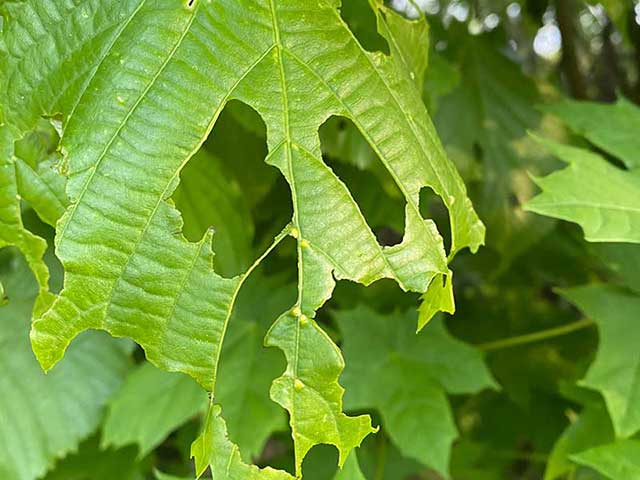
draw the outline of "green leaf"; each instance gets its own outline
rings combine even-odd
[[[383,0],[369,0],[376,15],[378,32],[387,40],[392,55],[402,62],[404,69],[415,82],[417,87],[421,88],[424,83],[424,74],[428,63],[429,41],[429,27],[423,15],[414,20],[409,20],[392,9],[385,6]]]
[[[554,480],[575,470],[575,465],[570,461],[570,456],[592,447],[613,441],[615,437],[609,416],[603,406],[597,405],[595,406],[587,406],[581,413],[577,419],[570,424],[555,443],[551,452],[545,469],[544,480]]]
[[[319,442],[338,446],[341,463],[371,429],[368,417],[346,417],[341,410],[342,389],[337,382],[344,365],[340,351],[312,317],[331,295],[337,277],[365,284],[391,277],[404,289],[424,293],[436,276],[448,274],[447,258],[467,246],[474,252],[483,241],[484,227],[473,210],[460,177],[446,157],[405,63],[394,48],[391,57],[364,51],[341,18],[335,2],[228,2],[154,0],[110,8],[107,1],[76,5],[51,0],[26,2],[30,23],[15,8],[6,20],[5,42],[9,45],[29,43],[28,51],[13,46],[9,75],[21,76],[8,109],[13,130],[22,131],[39,115],[62,111],[64,122],[61,144],[70,205],[57,225],[56,252],[66,270],[64,288],[49,310],[32,324],[33,351],[45,369],[53,367],[77,333],[91,328],[134,339],[143,347],[149,360],[164,370],[186,372],[212,393],[216,382],[220,352],[239,288],[262,257],[244,274],[230,279],[213,272],[210,232],[194,245],[181,236],[182,220],[169,199],[178,183],[181,170],[206,139],[226,103],[234,97],[257,110],[267,125],[269,152],[267,162],[281,170],[291,189],[293,205],[292,227],[285,229],[265,255],[288,234],[297,240],[299,274],[298,301],[270,329],[266,343],[282,348],[288,361],[287,369],[270,390],[273,399],[289,410],[294,439],[297,474],[307,450]],[[388,248],[380,246],[345,185],[321,159],[317,128],[331,115],[346,116],[356,125],[397,183],[406,204],[404,242]],[[452,245],[448,256],[434,222],[419,215],[419,193],[424,186],[435,190],[449,210]],[[96,37],[95,22],[83,21],[92,6],[100,10],[106,34]],[[78,35],[60,51],[50,52],[63,28]],[[39,82],[47,83],[43,93],[63,93],[44,98],[28,89]],[[44,32],[33,40],[28,31],[35,24]],[[49,64],[37,56],[41,52],[53,57]]]
[[[582,465],[588,466],[605,475],[612,480],[636,480],[640,479],[640,441],[636,440],[618,440],[613,443],[593,448],[571,456],[572,460]]]
[[[605,285],[593,285],[563,290],[561,294],[582,310],[587,317],[593,319],[598,325],[600,340],[597,356],[580,385],[600,391],[604,397],[616,434],[623,437],[629,437],[640,429],[640,348],[640,329],[637,324],[640,317],[640,297],[616,289]]]
[[[622,285],[631,289],[640,294],[640,245],[636,244],[618,243],[596,243],[592,245],[596,257],[614,274],[614,279]]]
[[[446,312],[452,314],[455,312],[455,305],[453,289],[453,275],[450,271],[449,275],[444,275],[435,279],[429,286],[428,290],[423,296],[419,309],[418,324],[417,330],[419,331],[440,311]]]
[[[110,401],[107,415],[103,428],[102,447],[120,447],[133,444],[137,445],[140,458],[145,456],[166,438],[175,429],[199,413],[205,411],[207,396],[200,386],[184,374],[162,372],[146,362],[127,376],[122,387]]]
[[[208,413],[203,434],[192,445],[192,455],[196,460],[196,471],[198,478],[202,475],[207,467],[211,468],[212,478],[230,480],[294,480],[292,476],[285,472],[268,467],[261,469],[255,466],[244,464],[237,446],[228,441],[226,426],[220,414],[221,410],[219,406],[213,404]]]
[[[623,161],[629,169],[640,167],[640,139],[636,133],[640,128],[640,108],[621,97],[615,104],[608,104],[578,101],[566,99],[561,102],[547,106],[545,110],[556,115],[576,133],[584,137],[596,146]]]
[[[43,222],[55,227],[57,220],[63,215],[68,203],[65,192],[65,179],[56,167],[62,157],[55,151],[59,141],[59,136],[53,124],[57,121],[51,119],[47,120],[43,119],[36,124],[35,129],[27,134],[14,144],[15,148],[14,159],[17,191],[20,198],[26,201],[28,206],[34,209]]]
[[[626,171],[615,167],[598,154],[582,149],[568,146],[546,140],[540,141],[558,158],[570,165],[566,168],[543,178],[535,179],[542,192],[527,203],[525,209],[540,214],[578,223],[583,228],[586,240],[596,242],[627,242],[640,243],[640,170]]]
[[[0,249],[10,246],[15,246],[22,252],[34,273],[40,289],[40,298],[34,307],[39,311],[43,310],[50,300],[48,289],[49,273],[42,258],[47,248],[46,241],[25,229],[22,221],[20,199],[17,186],[16,167],[13,151],[12,141],[7,128],[0,126]],[[0,125],[2,121],[2,112],[0,112]]]
[[[31,351],[28,338],[30,312],[38,289],[25,263],[16,259],[8,276],[1,276],[11,301],[0,309],[0,472],[5,480],[33,480],[42,476],[52,465],[55,460],[71,451],[98,426],[108,399],[118,389],[129,366],[126,351],[115,341],[98,332],[88,332],[82,335],[69,351],[64,361],[47,375],[42,372]]]
[[[48,292],[48,272],[42,260],[46,247],[45,241],[26,230],[22,224],[17,186],[13,143],[34,128],[42,115],[54,116],[59,113],[69,115],[79,92],[94,67],[119,31],[118,24],[124,25],[123,19],[133,11],[140,0],[117,2],[102,0],[92,0],[78,4],[61,0],[48,1],[3,2],[0,9],[3,20],[2,38],[0,39],[2,108],[0,114],[0,226],[0,247],[14,245],[20,249],[29,263],[40,286],[40,295],[35,305],[36,313],[41,314],[52,300]]]
[[[142,472],[144,466],[137,462],[136,448],[131,446],[123,449],[108,449],[104,450],[100,448],[98,435],[94,435],[79,446],[78,451],[72,453],[59,461],[51,472],[47,474],[44,480],[112,480],[116,478],[122,480],[142,480],[146,478]]]
[[[343,335],[344,349],[347,365],[342,378],[347,388],[346,406],[351,409],[377,408],[382,415],[384,427],[403,454],[447,475],[451,444],[458,435],[446,394],[472,394],[486,388],[495,388],[496,384],[484,363],[479,352],[449,335],[440,319],[433,320],[422,334],[416,335],[412,325],[416,316],[413,311],[399,315],[385,316],[363,307],[354,310],[337,312],[336,317]]]
[[[355,449],[349,456],[346,461],[343,467],[336,474],[333,480],[366,480],[366,479],[360,468]]]
[[[75,107],[80,92],[86,88],[86,84],[129,20],[143,3],[138,0],[126,0],[117,2],[106,0],[90,0],[80,3],[57,0],[41,1],[11,1],[3,3],[0,12],[4,16],[3,43],[7,52],[5,62],[7,79],[2,86],[5,120],[14,137],[18,138],[34,128],[41,116],[54,116],[61,113],[65,121]]]

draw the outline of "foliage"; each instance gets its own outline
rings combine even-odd
[[[639,346],[640,342],[640,193],[636,95],[637,66],[603,59],[590,39],[601,38],[601,49],[631,58],[637,36],[632,26],[615,31],[631,13],[612,2],[609,13],[577,3],[567,24],[567,3],[542,15],[538,2],[460,1],[306,0],[11,0],[0,3],[0,475],[9,480],[109,478],[144,479],[369,479],[640,478]],[[553,16],[565,38],[562,63],[536,54],[528,46]],[[567,95],[613,100],[602,78],[608,72],[627,96],[609,104],[568,99]],[[604,26],[587,28],[588,15]]]

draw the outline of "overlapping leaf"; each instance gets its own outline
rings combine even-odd
[[[460,82],[454,90],[438,100],[434,120],[447,150],[459,166],[469,184],[470,191],[480,213],[488,228],[488,245],[499,251],[505,263],[523,251],[549,229],[550,223],[544,219],[523,212],[519,205],[534,194],[527,179],[527,170],[537,172],[547,169],[548,161],[527,135],[527,130],[541,130],[545,119],[535,107],[543,101],[536,84],[521,72],[519,66],[501,54],[494,54],[491,36],[474,36],[452,26],[447,33],[451,46],[447,51],[454,65],[460,65]],[[431,74],[427,71],[428,81]]]
[[[441,321],[436,320],[417,337],[414,330],[415,312],[391,316],[381,315],[367,308],[361,307],[354,310],[337,312],[336,316],[344,336],[344,350],[348,365],[342,378],[347,387],[346,404],[352,409],[377,408],[381,412],[386,430],[403,454],[447,475],[451,444],[458,435],[446,394],[468,394],[496,386],[478,351],[450,336]]]
[[[600,405],[590,405],[585,408],[577,419],[569,425],[554,445],[546,465],[544,480],[554,480],[572,472],[577,467],[570,461],[570,456],[597,446],[603,443],[608,443],[614,440],[614,434],[609,417],[604,407]]]
[[[545,109],[557,116],[576,133],[582,136],[601,149],[620,159],[630,169],[640,166],[640,140],[635,133],[640,127],[640,108],[622,97],[614,104],[607,104],[566,100],[546,107]]]
[[[47,243],[26,230],[22,224],[17,182],[22,173],[14,155],[14,143],[35,127],[41,116],[61,113],[66,116],[71,112],[78,92],[83,86],[99,58],[103,55],[121,26],[125,17],[130,14],[139,2],[135,0],[120,2],[91,0],[80,5],[62,1],[36,2],[4,2],[0,7],[4,22],[2,39],[0,43],[1,67],[0,163],[0,246],[15,245],[24,253],[40,286],[40,294],[35,311],[42,311],[51,300],[47,294],[48,273],[42,259]]]
[[[360,468],[355,450],[348,458],[343,468],[340,470],[338,472],[334,478],[334,480],[366,480]]]
[[[640,242],[640,180],[637,136],[633,134],[633,125],[640,123],[640,109],[622,98],[616,104],[605,105],[586,102],[564,101],[548,108],[578,133],[582,135],[598,147],[621,160],[628,170],[616,166],[600,155],[589,151],[550,142],[544,142],[554,155],[569,164],[567,168],[535,181],[543,191],[525,205],[526,210],[578,223],[584,229],[586,240],[600,242]]]
[[[119,447],[137,444],[140,458],[145,456],[165,439],[167,435],[190,418],[203,411],[207,402],[207,395],[198,384],[184,374],[162,372],[146,362],[140,366],[127,377],[122,387],[111,400],[103,428],[102,447]]]

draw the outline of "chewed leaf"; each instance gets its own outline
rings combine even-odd
[[[247,276],[278,243],[289,235],[296,239],[298,259],[298,299],[291,311],[280,316],[266,338],[267,343],[282,348],[289,364],[283,376],[273,382],[272,397],[289,411],[295,444],[297,476],[306,451],[321,442],[337,446],[341,463],[372,429],[369,417],[347,417],[342,411],[342,388],[337,381],[345,364],[339,350],[314,319],[317,310],[330,298],[337,278],[367,285],[383,278],[394,279],[402,290],[423,293],[443,275],[449,277],[448,259],[465,247],[474,251],[483,243],[484,227],[474,211],[456,169],[446,157],[414,82],[423,67],[421,59],[401,60],[410,50],[393,48],[391,57],[365,51],[339,15],[337,2],[299,0],[131,1],[116,5],[106,0],[94,0],[72,7],[60,0],[27,1],[29,14],[40,19],[46,33],[36,37],[43,45],[58,44],[61,27],[78,32],[75,40],[54,55],[55,62],[34,62],[40,51],[37,44],[21,44],[22,20],[7,28],[6,41],[15,43],[9,73],[23,79],[9,108],[15,131],[23,131],[36,116],[63,111],[62,147],[68,205],[56,228],[56,252],[65,269],[64,287],[47,311],[34,322],[31,334],[33,349],[46,370],[59,361],[70,342],[85,329],[100,329],[138,341],[150,361],[163,369],[188,373],[214,395],[220,354],[237,295]],[[213,271],[210,232],[195,244],[182,236],[182,219],[170,200],[184,167],[206,140],[225,105],[234,98],[254,108],[267,125],[268,162],[283,174],[290,188],[293,207],[291,223],[246,272],[228,279]],[[348,117],[368,142],[397,185],[405,205],[403,242],[387,248],[380,245],[347,187],[321,157],[318,128],[333,115]],[[441,197],[450,214],[452,248],[448,253],[434,222],[420,215],[419,193],[426,186]],[[432,309],[449,309],[450,298],[434,296]],[[93,7],[104,23],[83,22]],[[42,94],[28,87],[39,82],[47,83]],[[42,4],[59,13],[56,23]],[[30,63],[44,63],[34,70],[21,68]],[[421,24],[416,38],[424,39],[425,24]],[[396,36],[400,16],[388,34]],[[92,41],[97,47],[91,56],[86,49]],[[23,18],[14,10],[7,20]],[[206,461],[218,465],[218,457]]]
[[[279,347],[286,353],[288,365],[286,372],[272,384],[271,397],[289,411],[293,437],[295,442],[296,471],[300,473],[303,458],[314,445],[325,443],[335,445],[339,451],[339,465],[342,466],[352,449],[360,444],[363,438],[370,433],[375,431],[368,416],[349,417],[342,413],[342,397],[344,390],[338,383],[338,379],[344,367],[344,361],[339,349],[317,323],[299,310],[294,308],[292,312],[285,313],[276,322],[267,335],[266,345]]]

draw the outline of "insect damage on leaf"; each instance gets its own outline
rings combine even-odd
[[[25,1],[25,13],[12,8],[8,23],[25,24],[27,14],[38,18],[47,33],[33,38],[21,28],[7,28],[4,42],[14,45],[25,39],[28,48],[12,50],[9,72],[21,79],[7,109],[20,132],[39,116],[61,111],[65,120],[61,140],[69,204],[56,227],[56,253],[65,269],[64,288],[32,326],[31,338],[35,355],[46,370],[58,363],[73,338],[86,329],[99,329],[137,341],[151,362],[166,370],[188,373],[214,395],[222,346],[239,290],[250,273],[287,236],[296,241],[298,276],[298,300],[273,323],[264,343],[281,348],[288,362],[285,372],[272,383],[271,398],[288,410],[295,447],[296,476],[300,476],[303,458],[314,445],[325,443],[337,446],[340,466],[373,428],[368,416],[349,417],[342,412],[343,390],[338,381],[345,364],[339,349],[314,318],[318,309],[331,297],[337,279],[368,285],[383,278],[394,279],[403,290],[426,294],[423,323],[438,310],[453,310],[448,259],[466,246],[474,251],[483,243],[484,227],[474,212],[456,168],[446,157],[416,87],[414,67],[407,70],[406,50],[392,48],[391,56],[366,52],[341,18],[335,2],[298,0],[251,0],[183,2],[155,0],[121,2],[94,0],[74,6],[60,0]],[[293,210],[291,222],[247,271],[233,278],[222,277],[212,269],[211,230],[194,244],[182,237],[182,220],[170,198],[178,184],[181,170],[206,140],[226,104],[234,98],[254,108],[267,125],[268,164],[278,168],[289,186]],[[362,134],[397,185],[405,203],[405,231],[401,244],[381,247],[346,186],[321,158],[318,128],[334,114],[348,118]],[[447,253],[435,223],[420,214],[418,193],[426,186],[439,195],[450,213],[451,251]],[[214,441],[222,430],[219,408],[212,404],[207,428],[193,446],[199,471],[208,465],[216,472],[225,448],[208,450],[213,430]],[[242,467],[234,445],[228,459],[238,466],[232,478],[285,478],[283,474]],[[60,42],[66,30],[74,32],[74,41],[53,52],[42,46]],[[21,68],[42,51],[53,58],[38,68]],[[403,19],[393,17],[393,24],[381,22],[389,39]],[[100,11],[102,22],[81,22],[86,14]],[[51,86],[27,101],[39,81]],[[48,8],[57,9],[62,22],[54,25]],[[429,288],[435,282],[442,282],[443,288]]]

